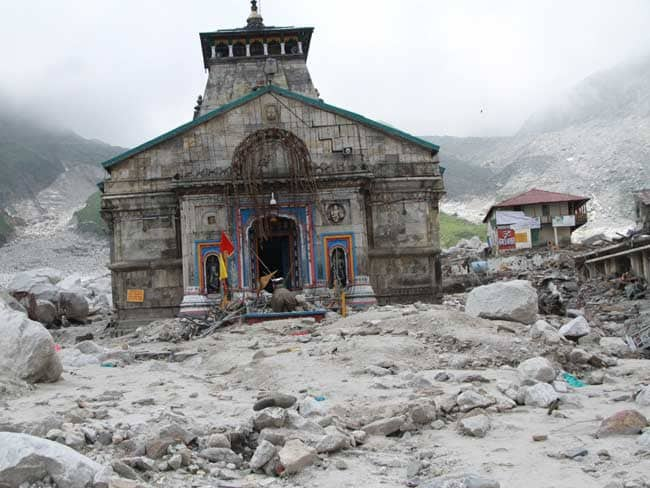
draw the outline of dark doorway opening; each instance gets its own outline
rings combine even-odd
[[[290,289],[297,289],[301,287],[300,276],[297,227],[294,221],[286,218],[274,217],[269,217],[265,224],[270,231],[265,239],[258,237],[255,224],[251,227],[250,234],[251,254],[253,275],[255,280],[254,287],[258,287],[260,278],[273,272],[275,278],[284,278],[286,287]],[[272,286],[270,282],[264,289],[272,293]]]

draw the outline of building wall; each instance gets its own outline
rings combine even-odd
[[[311,156],[319,190],[318,201],[312,201],[313,243],[316,271],[311,284],[315,287],[325,276],[323,258],[327,239],[338,234],[350,235],[354,248],[356,274],[368,274],[381,301],[437,300],[440,296],[438,201],[443,191],[437,156],[427,149],[344,117],[271,92],[176,136],[113,166],[105,183],[104,216],[113,222],[113,250],[111,257],[115,288],[114,301],[123,318],[147,313],[173,313],[182,299],[183,289],[196,284],[198,273],[196,246],[199,241],[216,240],[222,230],[240,238],[231,197],[224,193],[235,151],[248,135],[263,129],[276,128],[288,131],[304,142]],[[345,222],[334,223],[323,218],[323,209],[335,201],[347,209]],[[126,301],[126,290],[135,285],[145,288],[145,304],[133,304]],[[276,191],[280,205],[300,198],[270,185],[267,192]],[[161,221],[152,228],[147,222],[155,213]],[[240,268],[233,269],[233,280],[239,280]],[[345,147],[353,148],[351,156],[342,154]],[[136,265],[137,276],[125,270]],[[215,216],[214,224],[207,223],[210,216]]]
[[[200,115],[205,114],[229,102],[247,95],[255,87],[264,86],[269,83],[312,98],[317,98],[317,92],[312,81],[304,59],[298,58],[294,59],[279,57],[275,59],[265,58],[244,59],[234,58],[210,65],[207,84],[205,90]],[[273,66],[274,75],[267,74],[269,63]]]

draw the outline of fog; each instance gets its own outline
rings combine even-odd
[[[529,115],[588,75],[650,51],[650,2],[646,0],[547,0],[534,2],[517,0],[405,0],[399,1],[377,0],[261,0],[261,12],[267,25],[315,26],[308,64],[316,87],[327,102],[391,124],[417,135],[445,134],[462,136],[507,135],[515,132]],[[0,94],[19,112],[116,145],[134,146],[191,119],[196,96],[203,92],[205,81],[198,32],[244,26],[251,5],[245,0],[194,0],[187,2],[164,0],[56,0],[22,2],[0,0]]]

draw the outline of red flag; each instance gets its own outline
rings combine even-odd
[[[235,250],[234,246],[230,240],[225,232],[226,231],[222,231],[220,246],[220,251],[228,257],[229,257],[233,254]]]

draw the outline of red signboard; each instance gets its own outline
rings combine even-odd
[[[508,250],[516,248],[516,242],[515,231],[512,229],[498,229],[498,250]]]

